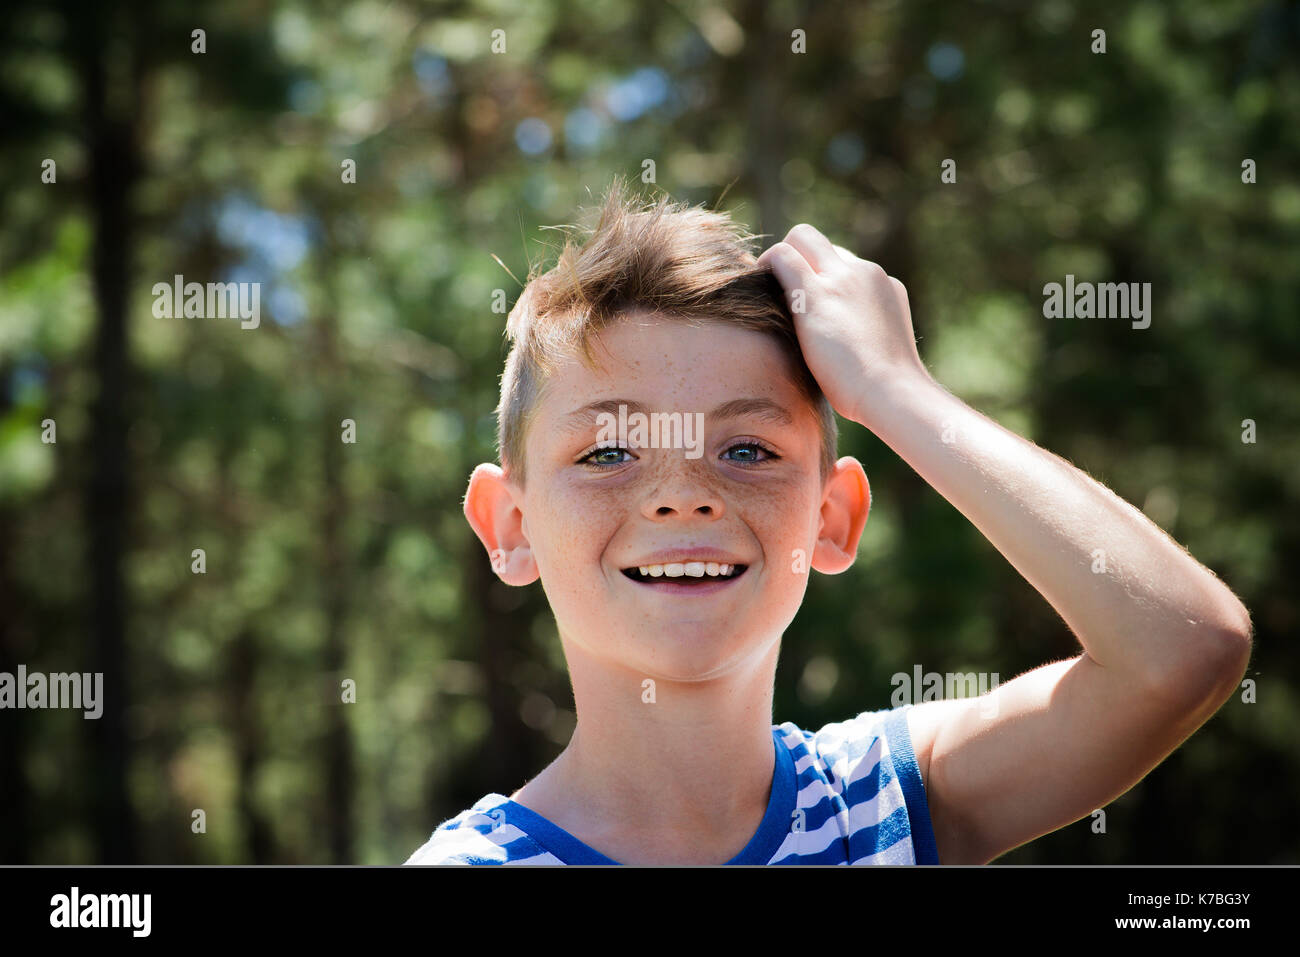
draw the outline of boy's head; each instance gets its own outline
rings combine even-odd
[[[718,322],[768,335],[778,344],[789,365],[788,375],[817,418],[821,441],[820,476],[824,481],[837,459],[837,423],[833,410],[804,361],[784,291],[771,271],[758,268],[750,246],[755,238],[725,214],[669,202],[666,194],[652,205],[639,203],[619,178],[614,180],[607,194],[598,223],[582,246],[567,240],[556,266],[544,275],[533,275],[508,318],[505,335],[513,342],[504,371],[498,408],[498,445],[502,468],[522,488],[527,476],[526,438],[535,408],[558,361],[578,353],[591,365],[591,337],[612,323],[642,311],[682,323]]]
[[[747,235],[723,214],[660,201],[645,209],[615,180],[590,238],[581,247],[567,243],[554,270],[531,279],[507,321],[513,347],[506,364],[498,410],[501,466],[480,465],[472,476],[464,510],[503,581],[523,586],[540,577],[570,657],[578,650],[643,674],[698,681],[749,659],[757,641],[770,650],[798,609],[811,568],[834,574],[851,566],[870,503],[866,479],[856,459],[835,459],[836,424],[833,411],[804,362],[783,290],[772,273],[756,268]],[[729,578],[720,578],[723,565],[735,566]]]

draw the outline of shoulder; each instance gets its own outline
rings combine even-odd
[[[426,842],[413,852],[404,863],[411,865],[483,865],[529,863],[548,863],[543,859],[551,856],[525,833],[506,819],[505,806],[510,800],[503,795],[493,793],[482,798],[470,808],[441,823]]]
[[[811,793],[828,792],[833,806],[846,816],[846,835],[861,845],[865,839],[874,851],[906,845],[916,863],[938,863],[928,803],[909,724],[911,704],[896,708],[863,712],[852,718],[827,724],[814,730],[803,729],[787,721],[776,729],[790,750],[799,776],[801,792],[815,781],[821,782]]]
[[[788,747],[798,755],[804,754],[833,770],[847,770],[861,765],[864,760],[871,759],[874,765],[881,756],[900,750],[911,751],[907,728],[906,707],[890,710],[867,711],[847,720],[830,723],[814,730],[803,729],[788,721],[776,727]]]

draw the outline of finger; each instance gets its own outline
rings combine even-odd
[[[889,279],[897,299],[905,315],[910,316],[910,307],[908,294],[906,288],[902,282],[896,278],[891,276]]]
[[[811,265],[816,272],[824,272],[842,266],[844,261],[836,251],[832,243],[819,231],[809,224],[802,223],[792,227],[784,241],[795,248]]]
[[[832,244],[834,249],[846,262],[852,263],[858,260],[857,256],[849,250],[836,244]]]
[[[785,242],[778,242],[763,253],[757,261],[760,266],[770,267],[786,293],[788,298],[795,289],[806,289],[816,273],[800,252]]]

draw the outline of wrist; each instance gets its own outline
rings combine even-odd
[[[874,378],[860,396],[852,420],[879,435],[892,422],[909,413],[914,414],[927,404],[932,404],[942,397],[952,398],[919,362],[913,367],[895,367]]]

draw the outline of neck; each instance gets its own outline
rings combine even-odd
[[[647,676],[597,658],[561,634],[577,707],[577,726],[565,751],[527,788],[540,806],[533,808],[606,855],[629,864],[633,853],[667,862],[694,856],[719,864],[739,853],[759,826],[769,800],[775,757],[771,728],[773,683],[780,642],[778,638],[757,649],[724,673],[706,680],[685,682]],[[610,853],[599,842],[624,854]]]

